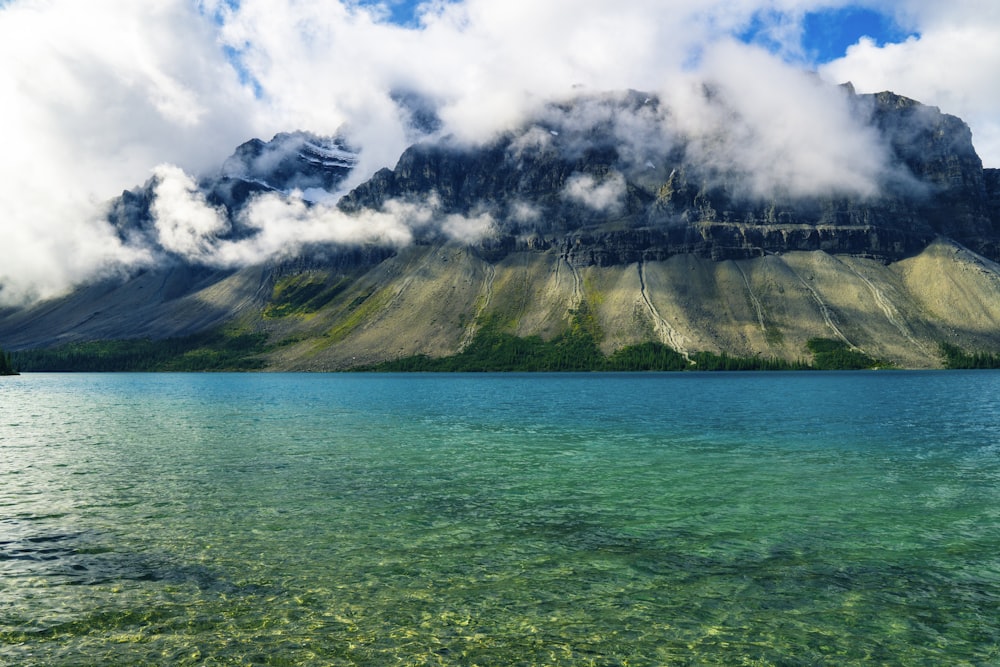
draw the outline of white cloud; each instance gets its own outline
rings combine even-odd
[[[156,237],[147,241],[150,246],[136,259],[148,264],[156,254],[164,252],[201,265],[228,268],[257,264],[292,256],[311,246],[378,244],[399,247],[412,243],[415,235],[440,233],[449,239],[465,243],[476,243],[494,230],[495,222],[489,212],[468,217],[456,214],[444,215],[440,209],[440,200],[434,195],[419,203],[392,199],[378,210],[368,209],[346,214],[332,202],[310,203],[297,189],[289,194],[270,193],[259,195],[240,213],[241,234],[228,238],[231,227],[223,209],[211,206],[197,188],[193,178],[175,165],[160,165],[154,171],[156,182],[151,210]]]
[[[515,201],[511,207],[510,217],[515,221],[523,223],[529,223],[538,221],[541,217],[542,213],[538,208],[527,202],[521,201]]]
[[[957,0],[945,3],[928,0],[904,0],[898,3],[884,1],[878,4],[889,14],[895,13],[903,24],[920,34],[903,43],[878,46],[870,39],[862,39],[843,57],[820,68],[825,79],[837,81],[852,81],[860,92],[892,91],[941,108],[943,112],[959,116],[972,126],[974,145],[986,166],[1000,167],[1000,88],[997,84],[1000,65],[1000,4],[989,0]]]
[[[289,256],[313,244],[333,244],[352,245],[375,243],[400,247],[412,243],[413,231],[427,225],[433,216],[433,209],[427,205],[390,201],[380,211],[364,210],[356,214],[346,214],[335,207],[321,204],[309,206],[298,193],[294,192],[289,196],[270,194],[262,196],[253,202],[245,213],[244,223],[258,232],[250,238],[222,243],[216,256],[216,263],[225,266],[237,266],[261,262],[278,257]]]
[[[211,165],[252,131],[253,105],[218,48],[211,28],[187,1],[127,2],[116,0],[16,0],[0,7],[0,124],[6,135],[0,155],[0,233],[5,239],[6,254],[0,298],[9,301],[54,294],[83,279],[138,261],[142,251],[123,247],[111,228],[101,218],[106,200],[147,178],[152,167],[169,160],[197,172]]]
[[[366,210],[348,215],[332,205],[312,204],[304,200],[301,192],[295,191],[288,195],[273,193],[259,196],[243,211],[241,221],[249,232],[234,238],[219,238],[229,230],[229,224],[220,211],[212,207],[193,189],[194,181],[177,167],[168,166],[157,169],[159,181],[152,206],[155,222],[157,251],[166,251],[194,263],[223,268],[245,266],[291,256],[312,245],[357,245],[371,243],[400,247],[412,242],[414,230],[429,227],[436,212],[432,205],[390,201],[380,210]],[[459,234],[471,234],[472,224],[449,220]]]
[[[613,215],[618,214],[623,210],[626,191],[626,183],[624,177],[619,172],[614,172],[599,180],[589,174],[574,174],[567,181],[562,193],[564,198],[580,203],[596,211]]]
[[[742,187],[744,194],[769,197],[778,193],[807,196],[833,192],[863,197],[875,196],[887,168],[888,152],[875,131],[853,113],[849,98],[841,89],[826,84],[814,76],[785,66],[768,53],[731,42],[721,42],[706,53],[699,79],[674,98],[676,129],[695,138],[687,157],[730,179],[730,186]],[[712,88],[712,96],[706,96],[700,83],[704,79]]]
[[[147,241],[148,248],[134,258],[136,265],[150,263],[155,255],[165,252],[202,265],[227,268],[251,265],[291,256],[311,246],[328,245],[352,246],[370,244],[400,247],[410,244],[416,234],[440,232],[450,239],[471,243],[480,240],[494,228],[493,218],[486,213],[471,217],[441,214],[439,200],[433,196],[419,203],[391,199],[378,210],[366,209],[353,213],[345,213],[333,203],[311,203],[298,190],[289,194],[269,193],[256,196],[240,214],[241,234],[226,238],[231,229],[223,210],[211,206],[197,189],[193,178],[175,165],[160,165],[154,171],[156,182],[151,209],[156,237]]]
[[[456,214],[447,215],[441,225],[442,232],[450,239],[468,244],[479,242],[493,231],[495,224],[493,217],[487,212],[471,218]]]
[[[195,181],[178,167],[171,165],[160,165],[153,171],[157,182],[151,209],[159,244],[169,252],[184,256],[195,261],[203,262],[215,255],[217,238],[229,230],[230,226],[223,209],[212,208],[197,188]]]
[[[196,176],[219,163],[243,140],[299,129],[328,135],[345,125],[363,152],[349,186],[394,163],[413,136],[392,97],[395,91],[415,92],[435,102],[446,131],[475,142],[512,125],[546,99],[579,91],[638,89],[657,92],[665,101],[694,105],[690,82],[710,75],[739,108],[744,127],[722,139],[734,147],[745,139],[758,148],[739,157],[745,171],[761,187],[780,182],[802,192],[821,184],[864,193],[879,167],[864,157],[864,137],[838,109],[838,102],[771,57],[727,38],[763,16],[773,24],[768,37],[779,42],[778,55],[801,65],[801,18],[807,11],[851,4],[845,0],[545,0],[470,0],[423,3],[418,27],[389,25],[384,9],[372,13],[352,0],[242,0],[235,9],[220,0],[89,0],[11,0],[0,5],[0,121],[7,136],[0,157],[0,235],[18,248],[2,269],[2,299],[46,295],[99,272],[140,261],[142,251],[124,247],[100,215],[105,200],[144,180],[156,165],[169,162]],[[868,0],[863,4],[894,15],[921,37],[902,45],[858,44],[846,57],[822,68],[821,75],[832,83],[851,79],[861,91],[892,89],[961,116],[971,124],[979,151],[988,165],[1000,166],[1000,91],[994,79],[1000,67],[1000,4],[986,1]],[[265,226],[257,242],[274,247],[294,242],[279,231],[320,229],[315,206],[300,210],[287,201],[273,215],[299,226]],[[239,55],[239,70],[226,59],[226,47]],[[837,132],[850,132],[841,145],[829,140]],[[631,144],[639,161],[644,140]],[[830,124],[818,131],[809,116]],[[724,124],[725,117],[710,114],[705,120]],[[700,148],[710,157],[712,146],[707,141]]]

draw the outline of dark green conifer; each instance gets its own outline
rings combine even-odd
[[[0,348],[0,376],[5,376],[16,375],[18,374],[14,367],[9,353]]]

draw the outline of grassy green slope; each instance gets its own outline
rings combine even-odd
[[[814,252],[719,262],[686,255],[640,265],[572,268],[555,253],[515,253],[492,265],[468,250],[448,247],[414,247],[370,270],[315,313],[264,320],[264,328],[293,343],[282,345],[267,357],[274,367],[302,370],[332,370],[422,355],[442,358],[468,348],[481,324],[488,321],[501,333],[550,341],[572,329],[575,309],[585,303],[595,343],[604,355],[645,342],[661,342],[689,357],[698,352],[795,362],[812,357],[807,342],[816,338],[833,340],[871,359],[904,368],[941,368],[939,341],[948,341],[968,350],[1000,350],[1000,268],[950,244],[940,242],[916,257],[888,266],[876,261]]]
[[[212,369],[339,370],[415,358],[475,357],[486,343],[520,347],[517,353],[549,358],[534,366],[552,368],[551,354],[581,357],[560,367],[596,367],[616,358],[620,368],[636,366],[636,357],[661,359],[651,365],[670,365],[663,350],[669,348],[689,365],[739,366],[735,359],[797,363],[823,353],[852,363],[907,368],[942,368],[941,342],[975,354],[1000,352],[1000,267],[953,244],[939,241],[919,256],[889,265],[866,259],[803,252],[721,263],[689,255],[627,266],[573,268],[555,252],[517,252],[491,264],[470,249],[450,245],[409,247],[371,269],[342,272],[312,269],[269,278],[251,307],[246,287],[232,293],[240,297],[236,317],[204,338],[190,337],[117,351],[133,368],[165,368],[167,362],[143,366],[142,355],[159,358],[170,345],[180,360],[172,368]],[[223,285],[185,298],[192,303],[217,298],[216,308],[225,306]],[[579,344],[584,335],[596,356]]]

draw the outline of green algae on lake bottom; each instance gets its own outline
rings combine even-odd
[[[3,384],[0,423],[0,661],[24,665],[149,664],[369,665],[396,664],[985,664],[1000,661],[1000,423],[996,406],[1000,373],[886,373],[669,375],[30,375]]]

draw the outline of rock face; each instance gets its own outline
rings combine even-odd
[[[950,237],[987,256],[997,258],[1000,233],[997,175],[984,168],[972,145],[970,128],[959,119],[892,93],[859,96],[847,89],[855,114],[877,132],[888,151],[889,167],[876,195],[863,197],[840,194],[797,196],[777,191],[767,196],[741,193],[738,174],[720,173],[692,159],[688,139],[676,135],[662,151],[651,150],[640,163],[624,151],[607,118],[626,116],[651,123],[663,116],[656,98],[638,93],[599,100],[609,114],[583,127],[570,108],[547,112],[541,120],[483,146],[468,147],[451,143],[417,144],[405,152],[394,169],[381,171],[342,200],[342,209],[379,208],[392,199],[412,200],[435,194],[445,214],[490,211],[498,222],[496,236],[485,245],[490,253],[537,247],[561,247],[573,263],[605,265],[691,253],[716,259],[743,258],[796,250],[821,250],[893,261],[918,253],[938,235]]]
[[[304,190],[317,189],[333,192],[354,167],[357,161],[357,153],[349,147],[343,139],[336,137],[321,137],[307,132],[279,133],[269,142],[253,139],[239,146],[231,157],[224,162],[221,172],[222,179],[255,183],[272,190],[288,191],[294,189]]]
[[[338,205],[345,213],[384,209],[390,201],[435,202],[438,216],[491,214],[494,230],[481,244],[483,254],[496,259],[513,250],[559,249],[575,265],[611,265],[691,253],[718,260],[744,258],[797,250],[815,250],[895,261],[918,253],[939,235],[950,238],[989,258],[1000,259],[1000,171],[984,168],[974,149],[970,130],[962,120],[891,92],[857,96],[848,85],[842,90],[859,125],[871,131],[886,163],[871,193],[836,191],[801,194],[785,190],[751,191],[744,183],[754,175],[704,160],[706,138],[688,136],[673,127],[670,108],[653,96],[637,92],[584,97],[544,108],[533,120],[482,145],[465,145],[447,138],[415,144],[404,152],[393,169],[383,169],[342,198]],[[329,196],[343,183],[357,162],[357,154],[344,139],[300,132],[276,135],[269,143],[254,139],[238,147],[216,176],[203,179],[198,186],[209,204],[227,212],[230,238],[255,233],[243,227],[239,214],[253,197],[264,193],[299,191]],[[113,201],[108,216],[124,239],[149,234],[156,178]],[[418,240],[433,241],[435,226],[417,231]]]
[[[996,230],[1000,219],[1000,169],[989,169],[984,169],[984,184],[986,199],[987,210]]]

